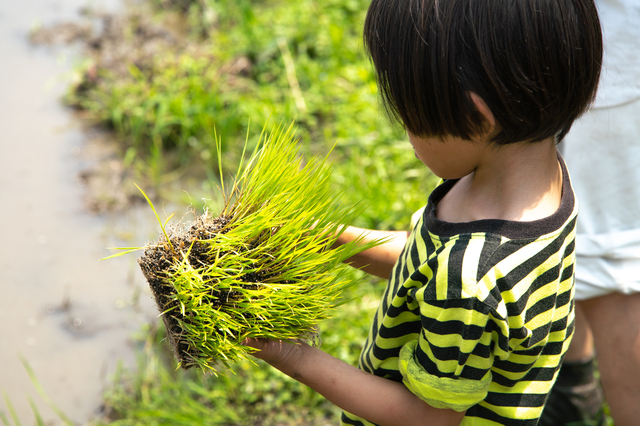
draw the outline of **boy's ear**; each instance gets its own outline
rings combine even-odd
[[[477,110],[484,118],[480,132],[475,137],[482,138],[488,138],[492,137],[500,131],[498,127],[494,116],[488,106],[480,96],[473,92],[468,92],[470,98]]]

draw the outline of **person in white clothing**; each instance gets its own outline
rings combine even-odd
[[[593,359],[595,354],[606,399],[616,426],[639,425],[640,417],[640,24],[640,0],[597,0],[605,46],[604,64],[596,102],[592,109],[576,122],[559,147],[568,165],[580,207],[577,224],[576,253],[576,324],[575,334],[555,387],[549,398],[540,425],[604,424],[598,409],[602,395],[594,376]]]

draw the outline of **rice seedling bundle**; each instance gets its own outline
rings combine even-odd
[[[263,133],[256,149],[247,161],[242,160],[232,185],[222,188],[226,202],[220,214],[214,216],[207,211],[190,223],[165,227],[158,241],[145,247],[139,264],[151,288],[167,330],[167,334],[181,367],[187,369],[195,366],[216,373],[219,362],[225,365],[246,358],[253,349],[241,343],[248,338],[316,341],[317,324],[339,303],[339,296],[344,287],[353,283],[353,274],[347,275],[344,260],[376,243],[364,244],[359,240],[336,248],[332,247],[343,226],[352,223],[362,209],[362,205],[343,206],[339,195],[327,184],[331,169],[326,159],[314,158],[305,163],[298,154],[293,128],[276,127],[270,134]]]

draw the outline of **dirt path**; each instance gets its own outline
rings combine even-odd
[[[132,237],[126,244],[142,243],[156,232],[145,209],[121,215],[96,216],[88,213],[84,202],[83,171],[98,159],[109,156],[101,144],[90,140],[70,113],[58,103],[65,86],[58,77],[71,69],[74,58],[72,49],[29,46],[27,35],[34,22],[49,24],[61,20],[73,19],[87,0],[0,1],[0,49],[3,65],[0,69],[0,238],[0,393],[6,392],[19,414],[23,425],[36,424],[26,396],[31,396],[41,411],[48,426],[61,423],[36,392],[20,362],[20,353],[28,360],[45,390],[59,407],[78,424],[84,424],[100,409],[101,393],[118,361],[133,366],[133,350],[129,338],[143,323],[155,317],[156,309],[133,256],[102,262],[98,260],[108,254],[104,247],[124,244],[114,239],[115,234]],[[116,0],[92,1],[93,6],[106,4],[107,8],[119,7]],[[0,410],[8,414],[5,402],[0,397]]]

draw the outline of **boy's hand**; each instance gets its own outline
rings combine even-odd
[[[264,361],[275,367],[287,365],[291,366],[298,362],[303,354],[306,344],[296,341],[270,340],[266,339],[248,338],[243,343],[247,346],[249,346],[260,350],[251,354],[251,355]]]

